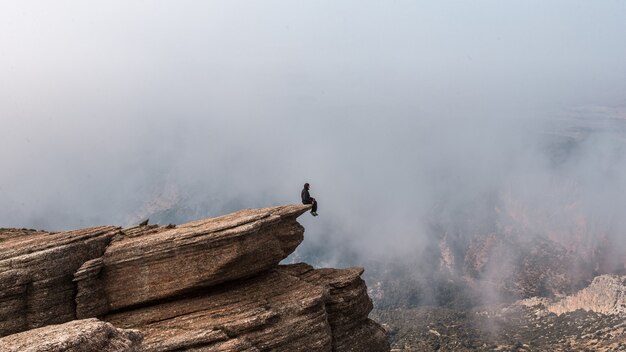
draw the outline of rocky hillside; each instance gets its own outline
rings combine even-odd
[[[610,275],[603,275],[595,278],[589,286],[571,295],[557,298],[535,297],[520,300],[511,304],[478,306],[465,310],[431,306],[392,310],[376,310],[374,314],[377,320],[385,322],[390,332],[392,343],[392,351],[519,351],[539,351],[544,352],[565,351],[626,351],[626,276]]]
[[[310,208],[299,204],[262,209],[245,210],[224,216],[175,226],[150,225],[125,229],[109,226],[55,233],[26,230],[0,230],[0,337],[0,350],[5,351],[250,351],[389,351],[389,346],[383,329],[368,317],[372,304],[361,276],[362,268],[336,269],[315,269],[305,264],[279,265],[303,240],[304,229],[295,219]]]

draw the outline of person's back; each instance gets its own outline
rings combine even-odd
[[[302,203],[305,204],[312,204],[313,206],[311,212],[312,216],[317,216],[317,203],[316,199],[310,196],[309,190],[310,186],[309,183],[305,183],[304,186],[303,190],[301,192]]]
[[[311,199],[309,192],[306,188],[304,188],[301,193],[302,203],[305,204],[311,204]]]

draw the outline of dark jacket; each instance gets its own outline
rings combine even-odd
[[[302,203],[305,204],[312,204],[313,200],[310,196],[309,192],[307,189],[303,189],[301,193]]]

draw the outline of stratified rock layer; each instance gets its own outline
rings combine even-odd
[[[0,336],[51,324],[96,316],[120,328],[138,329],[144,339],[142,351],[389,351],[389,346],[384,332],[379,325],[368,319],[372,304],[361,276],[363,269],[315,269],[305,264],[278,266],[279,262],[293,252],[303,239],[304,228],[295,220],[311,206],[293,205],[243,211],[212,219],[198,221],[178,226],[147,226],[128,228],[104,227],[52,234],[42,232],[5,234],[0,242]],[[95,320],[75,321],[76,327],[86,323],[85,329],[90,330]],[[54,339],[48,333],[44,331],[42,339]]]
[[[328,321],[332,330],[333,342],[333,351],[383,351],[389,349],[385,333],[381,326],[367,318],[373,307],[372,302],[367,293],[367,287],[361,277],[363,268],[335,269],[320,269],[314,270],[311,266],[302,263],[279,268],[284,271],[314,285],[324,285],[328,291],[328,297],[326,301],[326,310],[328,314]]]
[[[0,336],[51,324],[67,322],[76,318],[75,307],[75,286],[73,282],[73,276],[77,269],[87,261],[102,256],[107,246],[119,231],[117,227],[99,227],[58,233],[35,232],[24,233],[6,238],[0,243]]]
[[[201,347],[213,351],[238,351],[253,347],[260,350],[309,351],[330,351],[332,338],[325,308],[327,293],[324,287],[315,286],[276,270],[272,270],[254,278],[239,283],[227,284],[213,290],[208,290],[197,296],[162,304],[108,316],[104,318],[116,326],[137,328],[145,335],[145,351],[171,351],[194,347]],[[224,342],[235,339],[239,347],[235,348]]]
[[[101,272],[91,271],[100,276],[109,310],[115,310],[179,295],[196,289],[251,276],[271,268],[289,255],[303,240],[304,229],[295,219],[308,208],[300,206],[284,206],[280,207],[252,210],[246,210],[216,218],[193,222],[173,228],[148,229],[142,233],[124,237],[110,245],[103,256],[101,266]]]
[[[85,320],[78,320],[58,325],[52,325],[35,329],[29,331],[11,335],[0,339],[0,351],[7,352],[86,352],[90,351],[107,352],[137,352],[142,351],[141,346],[142,336],[138,331],[118,329],[109,323],[102,322],[96,319],[89,319]]]

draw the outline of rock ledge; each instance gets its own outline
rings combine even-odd
[[[311,207],[307,205],[288,205],[269,208],[246,210],[215,218],[197,221],[177,226],[146,226],[123,229],[109,226],[57,233],[24,231],[0,232],[0,333],[2,350],[19,350],[26,339],[34,341],[29,351],[73,351],[57,341],[85,341],[84,345],[74,342],[67,346],[82,346],[80,351],[326,351],[390,351],[383,328],[368,318],[372,304],[361,276],[363,269],[315,269],[305,264],[278,266],[303,240],[304,229],[295,219]],[[111,347],[98,341],[108,335]]]

